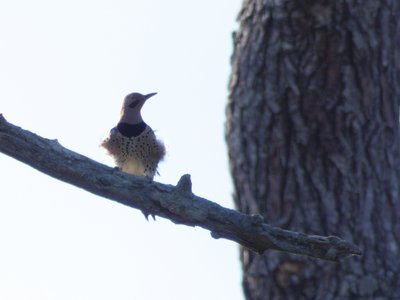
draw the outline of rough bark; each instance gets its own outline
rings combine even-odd
[[[250,216],[221,206],[215,203],[197,196],[191,192],[191,183],[189,174],[183,175],[176,186],[161,184],[142,177],[131,175],[103,165],[63,147],[55,140],[46,139],[8,123],[0,113],[0,152],[19,160],[44,173],[98,195],[141,210],[145,215],[151,214],[166,218],[175,223],[201,227],[211,231],[211,235],[215,238],[223,238],[235,241],[248,248],[260,253],[270,249],[311,256],[326,260],[337,261],[341,258],[350,255],[359,255],[360,251],[357,247],[337,237],[331,236],[326,237],[304,234],[280,229],[269,225],[263,222],[263,218],[259,215]]]
[[[361,246],[364,256],[336,265],[270,252],[258,256],[242,247],[241,254],[244,275],[243,284],[247,299],[400,299],[400,248],[399,153],[399,83],[400,3],[396,0],[331,1],[317,0],[246,0],[239,15],[240,27],[234,37],[234,48],[230,86],[230,97],[227,109],[227,139],[235,191],[235,203],[242,213],[261,214],[268,222],[291,230],[341,236]]]

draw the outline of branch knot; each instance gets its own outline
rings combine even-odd
[[[182,175],[176,186],[178,190],[184,194],[192,194],[192,184],[190,176],[190,174],[185,174],[183,175]]]

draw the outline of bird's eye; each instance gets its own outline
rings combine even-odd
[[[136,100],[134,101],[130,104],[127,106],[130,108],[134,108],[139,104],[140,100]]]

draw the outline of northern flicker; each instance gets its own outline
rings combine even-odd
[[[157,172],[157,168],[159,161],[165,156],[165,148],[163,143],[157,139],[153,131],[143,120],[141,114],[141,109],[146,101],[157,93],[152,93],[145,95],[138,93],[131,93],[124,98],[119,121],[116,127],[112,128],[109,135],[101,144],[113,158],[117,166],[123,171],[129,173],[146,177],[152,179]]]

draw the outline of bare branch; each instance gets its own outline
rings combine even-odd
[[[360,255],[361,251],[354,245],[337,237],[331,236],[326,237],[311,235],[285,230],[266,224],[261,215],[247,215],[234,210],[225,208],[213,202],[197,196],[192,193],[190,175],[183,175],[176,186],[163,184],[118,171],[65,148],[60,145],[57,140],[49,140],[11,124],[0,114],[0,152],[10,156],[48,175],[86,190],[92,193],[140,210],[146,214],[151,214],[166,218],[175,223],[201,227],[210,231],[213,238],[225,238],[236,242],[260,254],[267,250],[276,250],[314,257],[326,260],[337,261],[341,258],[351,255]]]

